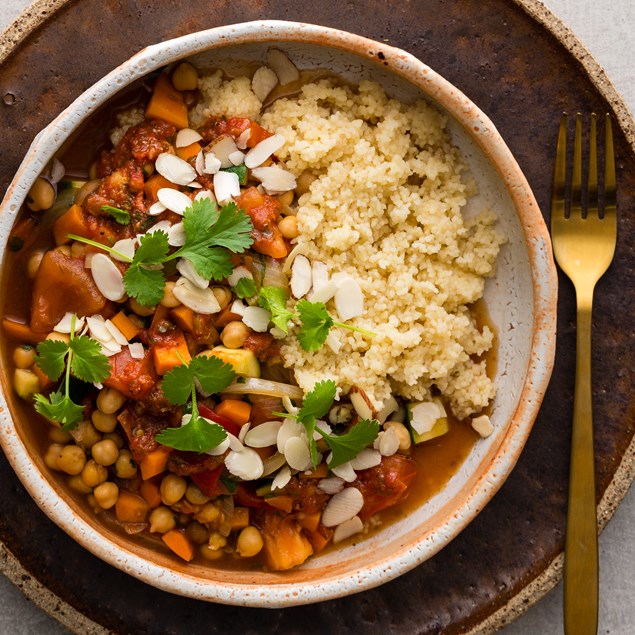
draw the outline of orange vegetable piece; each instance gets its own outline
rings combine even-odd
[[[2,320],[2,326],[5,333],[8,337],[17,340],[18,342],[36,345],[46,339],[47,333],[39,333],[34,331],[26,324],[4,317]]]
[[[166,74],[162,74],[157,79],[150,100],[146,109],[145,115],[147,119],[159,119],[172,124],[178,129],[180,129],[188,127],[188,111],[187,106],[184,102],[182,94],[173,87],[170,80]]]
[[[72,239],[68,238],[68,234],[74,234],[88,238],[92,236],[81,205],[74,204],[62,215],[55,221],[53,228],[54,239],[57,245],[70,243]]]
[[[315,553],[319,553],[321,551],[327,546],[330,541],[331,536],[326,537],[318,530],[312,532],[308,531],[306,533],[307,537],[313,548]]]
[[[197,142],[195,142],[187,146],[175,148],[176,154],[178,157],[186,161],[192,157],[196,157],[201,149],[201,145]]]
[[[231,523],[231,529],[234,530],[243,529],[249,525],[249,509],[246,507],[235,507],[234,512]]]
[[[175,335],[176,340],[164,345],[155,343],[152,347],[152,351],[155,369],[158,375],[164,375],[173,368],[180,365],[189,363],[192,359],[184,336],[181,332]]]
[[[184,305],[181,305],[171,310],[170,314],[173,321],[180,329],[191,334],[194,330],[194,312],[189,308]]]
[[[153,509],[161,505],[162,501],[159,486],[153,481],[145,480],[140,484],[139,492],[151,509]]]
[[[305,529],[310,532],[314,532],[317,531],[320,522],[321,516],[321,512],[319,511],[313,513],[300,516],[297,517],[297,522]]]
[[[290,569],[303,563],[313,552],[313,547],[302,531],[295,519],[289,516],[283,517],[276,511],[272,510],[265,513],[265,520],[262,533],[264,543],[263,550],[268,568],[272,571],[281,571]]]
[[[231,312],[231,305],[228,305],[220,311],[215,317],[213,323],[215,328],[221,328],[225,326],[230,322],[234,321],[241,320],[241,315]]]
[[[34,364],[31,369],[38,378],[41,391],[44,391],[53,386],[54,382],[43,372],[42,372],[38,366]]]
[[[125,347],[118,353],[110,357],[111,374],[103,383],[107,386],[114,388],[129,398],[141,399],[152,389],[158,379],[155,373],[150,352],[146,350],[143,359],[135,359],[130,355],[129,348]]]
[[[169,548],[177,555],[186,561],[190,561],[194,555],[194,546],[184,532],[183,530],[173,529],[163,535],[162,539]]]
[[[251,405],[244,401],[232,399],[227,399],[220,402],[214,409],[217,414],[226,418],[238,425],[242,426],[250,420],[251,412]]]
[[[160,304],[158,304],[153,315],[150,329],[157,329],[159,322],[164,320],[169,319],[170,309]]]
[[[290,515],[293,507],[293,500],[290,496],[280,495],[281,496],[270,497],[265,499],[265,502],[272,507],[280,510]]]
[[[139,334],[140,330],[129,318],[123,311],[121,311],[110,320],[121,332],[128,341],[132,340]]]
[[[250,148],[255,146],[262,141],[267,138],[272,136],[272,133],[268,131],[264,128],[254,121],[251,121],[249,127],[250,131],[250,135],[247,141],[246,145]]]
[[[139,462],[139,466],[143,480],[145,481],[165,471],[167,468],[168,459],[172,449],[165,446],[159,446],[158,448],[149,453]]]
[[[141,523],[145,521],[150,508],[148,504],[141,496],[122,489],[119,494],[115,507],[116,518],[120,522]]]
[[[144,192],[148,203],[156,202],[158,197],[157,193],[159,189],[167,188],[179,190],[179,187],[160,174],[155,174],[146,181],[144,185]]]

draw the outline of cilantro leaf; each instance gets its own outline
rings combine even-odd
[[[162,383],[162,390],[164,394],[170,402],[176,405],[185,405],[190,398],[192,391],[193,374],[189,365],[183,364],[173,368],[169,372],[164,375]]]
[[[295,315],[286,308],[287,294],[282,288],[271,286],[261,287],[258,301],[259,305],[271,313],[271,321],[286,334],[288,334],[288,323]]]
[[[166,446],[179,450],[203,453],[217,446],[225,440],[227,436],[225,429],[218,424],[209,421],[197,414],[193,413],[189,421],[184,425],[178,428],[168,428],[155,436],[156,441]]]
[[[86,336],[78,336],[70,340],[68,346],[73,353],[71,361],[71,370],[74,376],[83,381],[92,383],[101,382],[108,378],[110,374],[111,368],[109,359],[101,353],[101,348],[98,342]]]
[[[230,385],[236,376],[232,366],[213,356],[207,357],[205,356],[195,357],[189,364],[196,378],[205,392],[211,394],[219,393]]]
[[[365,419],[360,421],[355,425],[344,435],[329,435],[318,428],[318,431],[322,436],[331,450],[333,455],[330,461],[327,466],[332,469],[349,461],[356,457],[359,452],[373,442],[376,438],[379,432],[379,422],[375,420],[369,420]]]
[[[256,285],[253,279],[248,277],[240,278],[238,282],[234,288],[237,296],[242,299],[250,298],[256,295],[257,293]]]
[[[141,266],[130,266],[123,277],[124,286],[129,296],[134,297],[142,306],[154,306],[162,300],[165,283],[165,278],[163,272],[157,269],[147,269]]]
[[[221,171],[226,172],[234,173],[238,176],[239,184],[242,185],[246,185],[248,178],[248,171],[247,167],[243,164],[236,166],[232,166],[225,168],[221,168]]]
[[[219,217],[214,226],[214,244],[220,246],[224,247],[235,253],[242,253],[254,243],[251,234],[253,227],[251,219],[242,209],[238,209],[237,205],[233,202],[223,206],[220,211]],[[203,199],[204,203],[209,199]]]
[[[158,230],[144,235],[140,237],[139,246],[135,252],[131,265],[157,265],[165,262],[169,249],[168,237],[167,233],[161,230]]]
[[[302,299],[297,303],[296,307],[299,319],[302,323],[298,331],[297,336],[301,346],[307,352],[318,350],[324,343],[330,330],[334,323],[331,317],[328,313],[324,304],[320,302],[312,302]]]
[[[335,398],[336,392],[336,382],[332,380],[323,380],[315,384],[313,388],[305,397],[301,408],[298,413],[298,418],[303,421],[309,418],[318,419],[327,414],[331,407]]]
[[[117,223],[123,225],[128,225],[130,222],[130,212],[126,210],[119,208],[107,205],[102,205],[101,210],[110,214]]]
[[[69,347],[66,342],[58,340],[45,340],[37,346],[38,354],[35,361],[38,368],[48,377],[54,381],[58,379],[64,370]]]
[[[61,387],[58,391],[51,393],[48,398],[41,394],[34,395],[34,406],[36,411],[40,414],[49,419],[57,421],[63,424],[62,429],[66,430],[71,428],[83,418],[84,407],[73,402],[68,395],[63,394]]]

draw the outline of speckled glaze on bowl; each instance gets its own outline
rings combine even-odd
[[[478,185],[480,193],[469,204],[466,213],[485,204],[495,211],[509,240],[500,254],[496,276],[487,282],[485,296],[490,317],[498,332],[497,395],[491,413],[496,432],[478,444],[445,488],[424,505],[370,538],[315,558],[298,568],[284,573],[223,571],[184,562],[140,545],[109,530],[82,509],[48,471],[14,414],[10,374],[3,368],[0,401],[0,442],[16,473],[43,511],[72,537],[97,556],[124,571],[163,590],[203,600],[247,606],[280,607],[332,599],[377,586],[413,568],[450,542],[483,508],[509,475],[529,434],[551,375],[555,345],[557,283],[548,233],[527,182],[493,124],[468,98],[420,61],[401,50],[348,33],[320,26],[278,21],[261,21],[218,28],[185,36],[144,49],[89,89],[36,137],[7,192],[0,209],[0,257],[4,257],[9,232],[31,184],[67,138],[97,108],[125,86],[160,67],[186,57],[201,67],[225,67],[233,63],[264,59],[265,49],[274,44],[284,49],[300,68],[327,68],[357,83],[364,78],[379,81],[392,96],[408,101],[423,97],[447,114],[454,143],[459,146]]]

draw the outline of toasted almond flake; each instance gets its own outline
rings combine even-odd
[[[143,359],[145,355],[143,344],[140,342],[129,343],[128,345],[130,356],[134,359]]]
[[[238,149],[243,150],[247,149],[247,145],[251,135],[251,128],[247,128],[242,132],[236,140],[236,144]]]
[[[112,338],[105,325],[105,321],[103,317],[98,315],[86,317],[86,323],[90,331],[90,335],[101,342],[109,342]]]
[[[377,411],[373,403],[363,390],[357,386],[352,386],[349,392],[349,397],[353,407],[359,416],[363,419],[371,419],[375,418]]]
[[[245,437],[244,441],[247,446],[258,448],[263,448],[275,445],[277,444],[278,433],[283,423],[279,421],[268,421],[251,428]]]
[[[334,527],[355,517],[361,510],[364,504],[364,499],[360,490],[354,487],[346,487],[331,498],[327,504],[322,514],[321,523],[326,527]]]
[[[150,234],[158,231],[162,231],[168,234],[171,227],[172,227],[172,223],[167,220],[163,220],[156,223],[146,231],[146,234]]]
[[[244,480],[255,480],[261,477],[264,469],[262,460],[258,454],[252,449],[246,448],[239,452],[230,451],[225,458],[225,465],[229,472],[233,475]]]
[[[180,258],[177,263],[176,268],[181,274],[195,286],[200,289],[205,289],[209,287],[210,281],[201,276],[195,269],[194,266],[190,260],[186,258]]]
[[[494,430],[494,428],[488,415],[481,415],[471,420],[471,426],[481,437],[485,438],[491,435]]]
[[[312,286],[315,288],[319,287],[329,282],[329,278],[328,267],[324,262],[317,260],[312,261]]]
[[[204,156],[204,164],[203,173],[205,174],[212,175],[218,173],[222,166],[222,162],[220,160],[213,152],[207,152]]]
[[[189,187],[193,189],[200,189],[204,186],[197,181],[193,181],[187,185]]]
[[[220,168],[226,168],[231,167],[232,163],[228,157],[238,149],[233,137],[228,134],[222,134],[216,138],[205,148],[206,158],[209,153],[212,153],[220,162]]]
[[[339,317],[342,321],[346,321],[352,318],[362,316],[364,307],[362,291],[358,283],[352,277],[348,277],[339,282],[339,287],[334,296],[335,307]]]
[[[299,470],[308,470],[311,464],[311,459],[309,447],[307,441],[299,436],[291,436],[286,442],[284,446],[284,454],[288,464],[292,469]]]
[[[274,48],[269,48],[267,54],[267,64],[275,73],[279,81],[281,86],[283,86],[299,79],[299,72],[297,68],[289,58],[282,50]]]
[[[125,288],[123,282],[123,276],[112,260],[104,254],[98,253],[93,258],[91,262],[91,273],[96,286],[104,297],[112,301],[120,301],[125,295]]]
[[[355,458],[350,461],[351,465],[354,470],[365,470],[376,466],[381,463],[382,456],[380,452],[374,449],[368,448],[363,448]]]
[[[276,452],[275,454],[269,457],[263,461],[264,467],[263,476],[267,476],[274,473],[286,464],[286,460],[283,454]]]
[[[278,451],[284,454],[284,448],[287,441],[293,437],[299,437],[303,429],[302,425],[292,419],[285,419],[282,424],[278,432],[277,443]]]
[[[245,154],[241,150],[237,150],[231,153],[228,157],[233,166],[238,166],[244,163]]]
[[[215,195],[219,203],[224,204],[232,198],[240,195],[240,188],[238,176],[237,174],[230,172],[218,172],[214,175],[213,180]]]
[[[98,382],[93,382],[94,387],[95,387],[99,390],[101,390],[103,388],[103,384]]]
[[[229,446],[232,451],[237,452],[242,452],[245,448],[243,444],[238,437],[228,432],[227,431],[227,436],[230,442]]]
[[[312,282],[312,273],[311,264],[307,257],[303,255],[298,255],[293,262],[291,269],[291,275],[290,286],[292,294],[298,299],[304,297],[310,290]]]
[[[227,437],[217,446],[207,451],[206,454],[213,456],[220,456],[224,454],[230,447],[231,442],[229,436],[225,436]],[[206,421],[212,422],[206,419]]]
[[[87,269],[91,269],[92,264],[92,260],[96,252],[90,252],[85,255],[84,262],[84,268]]]
[[[410,407],[410,425],[420,435],[429,432],[435,424],[437,420],[446,415],[441,413],[438,404],[433,401],[418,403]]]
[[[181,277],[176,282],[173,292],[176,298],[187,307],[198,313],[207,314],[213,314],[220,312],[220,306],[213,292],[209,287],[205,289],[200,289],[190,282],[187,278]]]
[[[346,462],[336,467],[331,470],[335,475],[341,478],[346,482],[351,483],[356,480],[357,476],[350,462]],[[327,464],[331,461],[332,453],[328,457]]]
[[[106,347],[102,344],[100,351],[104,356],[109,357],[110,357],[120,352],[121,348],[122,347],[118,347],[118,349],[113,350],[109,348]]]
[[[284,137],[279,134],[275,134],[263,140],[247,152],[244,162],[246,166],[251,169],[255,168],[259,166],[284,145],[285,141]]]
[[[194,200],[203,200],[205,199],[209,200],[215,204],[216,200],[212,191],[207,189],[205,189],[196,193]]]
[[[54,331],[59,333],[70,334],[71,330],[72,319],[75,314],[71,312],[67,312],[61,320],[57,323],[53,329]],[[75,333],[80,332],[85,322],[84,318],[76,317],[75,320]]]
[[[277,85],[279,81],[278,77],[274,71],[266,66],[262,66],[256,70],[252,79],[251,86],[254,93],[261,102],[264,102],[266,98],[273,89]]]
[[[336,354],[340,351],[342,346],[342,342],[338,333],[334,330],[330,330],[326,338],[325,342],[328,347]]]
[[[164,212],[167,208],[159,201],[157,201],[151,205],[148,209],[148,215],[153,216],[159,215]]]
[[[179,185],[186,185],[196,179],[196,172],[190,164],[177,156],[169,153],[162,153],[156,158],[155,168],[157,172],[173,183]]]
[[[327,434],[331,434],[332,430],[331,426],[324,420],[316,420],[316,429],[313,435],[314,440],[319,441],[322,437],[318,429]]]
[[[325,304],[333,298],[338,289],[337,283],[331,280],[324,283],[317,283],[313,282],[313,287],[310,294],[306,298],[312,302],[323,302]]]
[[[273,491],[277,489],[281,489],[287,485],[291,479],[291,472],[288,466],[284,466],[280,471],[275,477],[272,482],[271,489]]]
[[[341,491],[344,487],[345,481],[339,477],[335,476],[321,479],[318,484],[318,489],[328,494],[335,494]]]
[[[111,336],[119,345],[124,346],[128,345],[128,340],[118,328],[108,319],[106,319],[104,324]]]
[[[192,205],[192,200],[184,193],[171,188],[162,188],[158,190],[157,195],[160,203],[165,206],[165,208],[177,214],[182,215],[186,209]]]
[[[351,519],[342,523],[335,528],[333,535],[333,543],[337,544],[354,535],[362,532],[364,527],[362,520],[357,515]]]
[[[394,427],[390,427],[384,431],[379,442],[379,452],[384,456],[392,456],[398,451],[400,443],[399,437]]]
[[[296,244],[295,246],[287,256],[285,260],[284,264],[282,268],[282,273],[288,274],[296,257],[300,255],[305,255],[308,251],[308,244]]]
[[[249,420],[248,422],[241,426],[238,437],[241,442],[241,443],[245,444],[245,438],[248,431],[249,431],[251,427],[251,423]]]
[[[177,132],[175,142],[175,146],[178,148],[186,147],[191,145],[203,139],[203,137],[196,131],[192,129],[188,128],[183,128]]]
[[[447,413],[443,404],[443,403],[440,398],[437,397],[432,400],[437,406],[439,410],[439,416],[440,418],[447,417]]]
[[[256,332],[263,333],[267,331],[271,317],[271,313],[266,309],[256,306],[247,306],[244,310],[242,318],[243,323],[254,331]]]
[[[183,223],[177,223],[171,226],[167,232],[168,236],[168,243],[170,246],[179,247],[185,244],[186,240],[185,227]]]
[[[232,303],[231,307],[230,312],[238,315],[242,317],[244,313],[246,306],[242,300],[238,299]]]
[[[205,159],[203,149],[197,153],[195,164],[195,168],[196,172],[200,175],[204,175],[205,165]]]
[[[292,173],[277,166],[267,166],[265,167],[259,167],[252,169],[251,176],[259,180],[264,188],[267,194],[273,195],[278,194],[292,190],[296,187],[296,181],[295,177]]]
[[[384,402],[382,408],[378,412],[376,418],[379,422],[383,424],[388,418],[388,416],[399,409],[399,405],[395,398],[391,394]]]
[[[130,259],[134,257],[136,246],[136,238],[126,238],[118,241],[113,244],[112,249],[120,253]],[[125,259],[115,254],[112,254],[112,258],[118,261],[123,262],[129,262]]]
[[[227,281],[230,286],[235,287],[242,278],[249,278],[253,280],[253,276],[251,272],[247,268],[243,266],[238,266],[233,269],[231,274],[227,277]]]

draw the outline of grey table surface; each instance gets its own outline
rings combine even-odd
[[[609,77],[626,102],[631,112],[635,114],[635,1],[626,0],[544,0],[545,4],[573,30],[605,69]],[[600,538],[600,589],[601,597],[599,634],[630,635],[635,632],[635,487],[631,489]],[[69,632],[27,599],[9,580],[0,574],[0,635],[61,635]],[[554,635],[562,632],[562,585],[560,584],[519,619],[502,631],[502,635]],[[31,4],[31,0],[0,0],[0,30],[4,28],[22,11]]]

